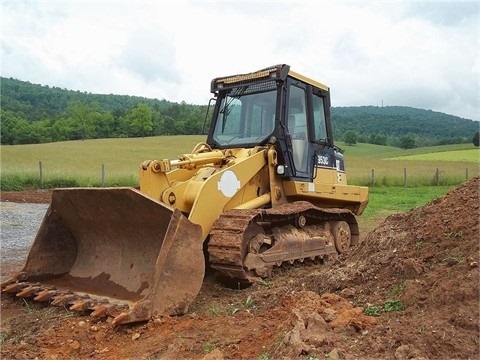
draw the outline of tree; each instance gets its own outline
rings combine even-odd
[[[95,128],[92,122],[92,113],[97,110],[98,104],[94,102],[88,105],[81,101],[74,100],[74,101],[69,102],[66,112],[67,112],[68,119],[70,122],[71,133],[70,138],[72,140],[79,139],[83,140],[87,138],[93,138],[95,133]]]
[[[413,136],[409,135],[405,135],[400,138],[400,142],[399,144],[401,149],[410,149],[415,148],[415,140]]]
[[[51,121],[47,119],[42,119],[44,120],[35,121],[30,124],[30,134],[28,143],[42,143],[51,142],[52,140]]]
[[[130,129],[133,136],[141,136],[143,137],[152,131],[153,127],[153,113],[150,107],[146,103],[141,103],[134,107],[131,111],[127,113],[127,121],[129,124]]]
[[[371,133],[369,137],[369,141],[368,141],[370,144],[383,145],[385,146],[387,143],[387,137],[385,134],[377,133]]]
[[[473,139],[472,139],[474,146],[479,147],[479,131],[477,131],[474,135]]]
[[[344,142],[348,145],[352,145],[357,143],[357,135],[355,131],[354,130],[350,130],[346,132],[345,133],[343,137]]]
[[[0,124],[1,130],[0,134],[1,144],[10,144],[8,145],[16,144],[18,139],[16,135],[18,130],[20,127],[20,123],[23,122],[23,124],[28,124],[27,121],[17,116],[14,112],[1,109],[1,120]]]
[[[112,137],[114,130],[113,128],[114,124],[114,119],[112,113],[102,112],[94,112],[91,117],[94,123],[95,129],[95,138],[105,138]]]

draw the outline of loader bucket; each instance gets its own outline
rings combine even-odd
[[[77,307],[84,303],[97,304],[92,308],[100,312],[97,299],[107,299],[108,304],[127,304],[128,308],[124,313],[114,315],[114,323],[123,323],[147,320],[153,316],[184,314],[200,290],[205,270],[201,226],[192,223],[179,211],[149,197],[134,188],[74,188],[53,190],[51,203],[29,253],[23,270],[10,279],[10,283],[18,283],[28,278],[28,282],[40,284],[42,289],[68,290],[65,294],[85,294],[90,302],[86,301],[84,295],[76,298]]]

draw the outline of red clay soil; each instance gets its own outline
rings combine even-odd
[[[3,359],[308,359],[479,359],[479,228],[480,181],[477,177],[426,205],[408,212],[389,216],[350,253],[326,264],[298,265],[276,271],[272,279],[242,290],[228,289],[212,274],[207,275],[200,293],[186,316],[157,318],[142,324],[112,327],[108,321],[97,321],[85,316],[78,316],[62,308],[21,301],[2,294],[1,303],[1,355]],[[48,192],[17,193],[1,193],[2,201],[30,202],[43,197],[48,202]]]
[[[24,191],[0,191],[0,200],[3,201],[13,202],[20,203],[50,203],[52,195],[52,190],[28,190]]]

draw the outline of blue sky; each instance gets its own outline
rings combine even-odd
[[[285,63],[291,65],[292,69],[331,86],[332,106],[399,105],[429,109],[480,121],[480,1],[288,1],[284,2],[252,1],[47,1],[2,0],[1,5],[1,75],[33,83],[95,93],[135,95],[194,104],[207,104],[210,94],[210,79],[220,76],[257,70],[274,64]]]

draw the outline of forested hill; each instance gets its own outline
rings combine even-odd
[[[194,105],[134,96],[95,94],[33,84],[15,79],[1,77],[1,144],[18,144],[35,143],[92,138],[127,137],[185,134],[202,134],[207,105]],[[411,141],[411,145],[433,145],[445,143],[471,142],[472,137],[479,128],[479,122],[428,110],[396,106],[380,107],[363,106],[359,107],[332,107],[332,119],[334,123],[334,135],[337,140],[344,139],[345,134],[354,135],[355,142],[368,142],[385,145],[402,146],[399,142],[400,137],[408,137]]]
[[[10,78],[0,77],[1,84],[1,144],[24,144],[95,138],[128,137],[163,135],[202,134],[207,106],[193,105],[135,96],[104,94],[95,94],[39,85]]]
[[[475,132],[479,131],[480,122],[434,111],[402,106],[388,106],[384,107],[368,106],[358,107],[338,107],[332,108],[332,120],[334,124],[335,138],[341,138],[347,131],[354,131],[358,137],[357,142],[367,142],[385,145],[385,137],[389,145],[398,146],[395,142],[395,138],[399,139],[404,136],[412,137],[423,146],[454,143],[471,142]]]
[[[1,83],[1,110],[11,111],[29,121],[35,121],[47,118],[55,118],[62,115],[67,109],[70,103],[74,101],[82,102],[87,104],[95,102],[99,105],[102,110],[116,114],[120,114],[125,113],[140,103],[144,103],[153,109],[159,109],[167,107],[173,103],[164,100],[152,99],[136,96],[95,94],[52,87],[34,84],[9,78],[0,77]]]

